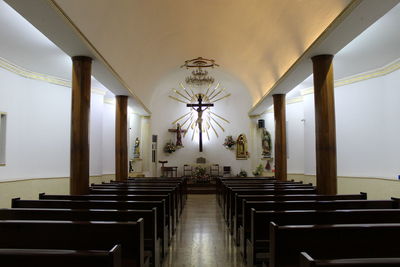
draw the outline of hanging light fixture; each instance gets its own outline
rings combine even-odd
[[[196,69],[191,72],[191,75],[186,77],[185,80],[186,84],[194,86],[211,86],[214,82],[215,81],[213,77],[209,76],[208,75],[208,71],[204,69],[207,68],[213,68],[218,66],[220,65],[216,64],[214,60],[202,58],[203,57],[199,57],[197,58],[185,61],[184,65],[180,66],[182,67],[186,67],[187,69],[191,68],[195,68]]]

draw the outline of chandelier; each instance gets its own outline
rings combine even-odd
[[[196,70],[192,71],[192,75],[187,77],[186,76],[185,82],[189,85],[198,85],[196,86],[210,85],[214,83],[214,78],[206,75],[208,75],[208,72],[205,70],[201,70],[203,69],[199,68]]]
[[[186,84],[194,86],[211,86],[214,82],[214,78],[210,76],[208,76],[208,72],[203,68],[213,68],[220,65],[216,64],[214,60],[207,59],[200,57],[198,57],[198,58],[190,60],[185,61],[184,65],[180,66],[182,67],[186,67],[187,69],[191,68],[195,68],[196,69],[192,71],[190,76],[187,76],[185,80]]]

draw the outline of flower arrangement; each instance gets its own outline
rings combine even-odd
[[[206,174],[206,169],[205,167],[201,167],[197,166],[199,167],[195,167],[193,174],[195,177],[200,178],[205,176]]]
[[[241,169],[241,170],[237,175],[237,177],[247,177],[247,172],[245,170]]]
[[[234,145],[236,144],[236,142],[231,135],[230,135],[226,137],[224,143],[223,142],[224,147],[230,150],[232,150]]]
[[[264,168],[262,164],[259,164],[253,172],[252,172],[254,176],[261,176],[263,172]]]
[[[170,142],[167,142],[164,148],[164,152],[166,153],[170,153],[170,154],[176,151],[176,147],[174,143],[172,141],[168,141]]]

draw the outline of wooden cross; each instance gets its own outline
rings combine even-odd
[[[173,132],[177,134],[176,146],[179,147],[183,147],[181,136],[182,133],[186,133],[187,131],[188,130],[181,129],[180,124],[179,126],[179,122],[178,125],[176,129],[168,129],[169,132]]]
[[[199,94],[198,97],[198,103],[194,104],[187,104],[187,107],[190,107],[194,109],[198,114],[197,124],[199,129],[199,151],[201,152],[203,151],[202,140],[202,115],[203,111],[210,107],[214,106],[214,104],[210,103],[203,104],[202,94]]]

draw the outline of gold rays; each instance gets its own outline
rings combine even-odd
[[[200,92],[196,93],[193,91],[192,87],[187,88],[180,82],[180,89],[172,89],[173,94],[168,96],[174,100],[186,104],[190,104],[197,103],[198,96],[201,95],[204,102],[209,103],[214,103],[218,101],[222,100],[230,96],[232,94],[226,92],[226,88],[220,88],[220,82],[215,86],[210,85],[205,89],[205,93]],[[225,123],[230,123],[228,120],[221,116],[210,110],[210,106],[204,110],[201,122],[203,131],[207,134],[208,141],[210,138],[210,131],[214,133],[217,138],[219,137],[217,129],[224,131],[226,131],[222,125]],[[171,123],[173,124],[180,123],[181,127],[185,130],[184,137],[186,134],[191,128],[192,132],[191,140],[194,140],[194,135],[199,132],[198,122],[199,124],[197,112],[193,109],[189,108],[190,110]]]

